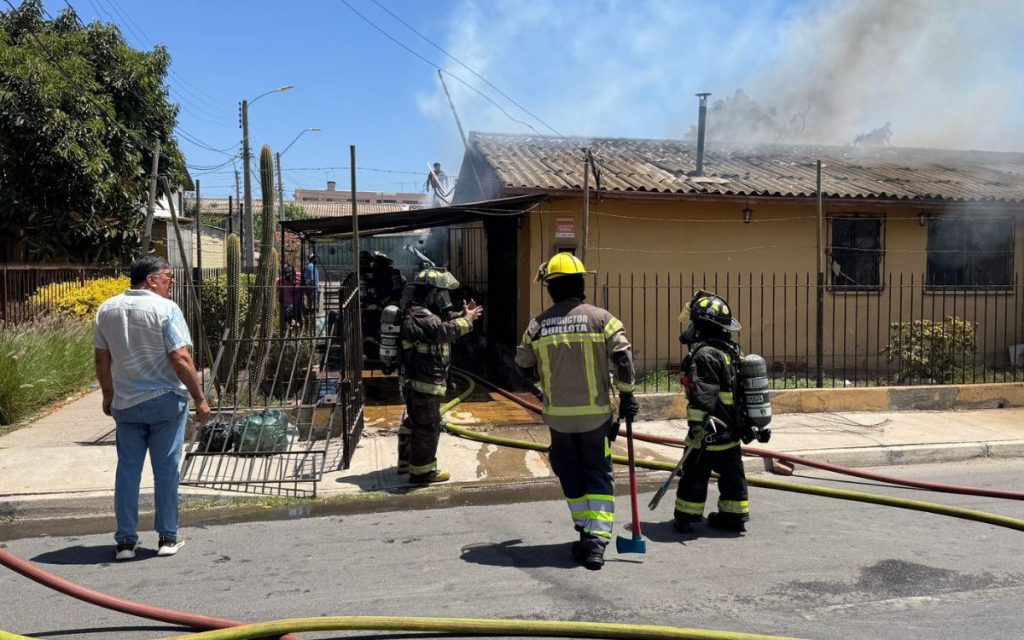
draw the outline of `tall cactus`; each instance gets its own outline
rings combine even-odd
[[[230,389],[234,387],[234,380],[228,379],[232,374],[237,351],[237,341],[240,337],[241,325],[241,245],[239,236],[233,233],[227,238],[225,260],[227,288],[226,297],[226,326],[229,330],[229,336],[231,348],[224,350],[221,356],[220,381],[228,383]]]
[[[258,323],[254,333],[256,339],[257,356],[254,362],[258,373],[256,379],[262,382],[265,374],[266,357],[269,352],[270,340],[274,337],[276,327],[274,310],[277,296],[275,294],[275,279],[279,270],[279,258],[273,245],[274,203],[274,176],[273,155],[269,145],[263,145],[260,158],[260,175],[263,206],[261,216],[262,229],[260,251],[260,259],[257,280],[258,304],[253,312]]]

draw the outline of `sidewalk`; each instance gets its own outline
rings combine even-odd
[[[777,415],[772,423],[772,442],[760,447],[850,467],[864,467],[963,460],[979,457],[1024,457],[1024,408],[948,411],[814,413]],[[0,518],[32,519],[111,514],[116,454],[113,445],[113,421],[102,414],[100,392],[93,392],[27,427],[0,437]],[[480,443],[443,434],[437,459],[452,472],[451,486],[509,486],[556,481],[544,453]],[[350,469],[326,474],[317,491],[320,497],[367,494],[402,490],[409,485],[395,471],[397,435],[392,429],[379,429],[371,424],[364,432]],[[519,425],[488,429],[501,437],[547,444],[548,432],[543,425]],[[633,428],[639,433],[680,438],[685,434],[685,420],[638,421]],[[681,453],[679,449],[636,441],[636,458],[674,463]],[[182,487],[183,501],[227,496],[252,498],[248,495]],[[454,411],[451,417],[471,429],[477,417],[470,411]],[[143,503],[151,502],[152,482],[148,464],[143,474]],[[748,472],[764,471],[762,459],[751,457],[746,460]],[[621,436],[614,445],[615,453],[625,454],[625,439]],[[663,473],[640,470],[641,477],[651,473],[663,478]]]

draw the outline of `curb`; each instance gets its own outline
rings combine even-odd
[[[844,412],[935,411],[1024,407],[1024,383],[1009,382],[960,385],[944,385],[889,387],[858,387],[827,389],[783,389],[770,391],[773,414]],[[641,397],[644,420],[686,419],[686,401],[683,392],[642,394]]]
[[[402,509],[501,503],[516,500],[556,499],[561,497],[557,479],[550,477],[499,483],[475,481],[411,490],[407,487],[387,487],[361,492],[321,494],[319,501],[287,500],[285,504],[265,507],[252,504],[255,495],[193,492],[181,493],[184,526],[333,515],[348,513],[383,512]],[[113,524],[112,491],[68,494],[38,494],[0,498],[0,539],[50,532],[66,521],[75,521],[91,532],[106,532]],[[842,466],[859,468],[964,461],[980,458],[1024,458],[1024,439],[992,442],[950,443],[788,451],[790,454]],[[655,490],[665,479],[662,471],[638,470],[638,481],[647,490]],[[744,466],[748,474],[766,472],[763,458],[745,457]],[[140,495],[140,514],[152,512],[153,496],[151,491]],[[628,492],[624,471],[616,474],[618,493]],[[211,504],[208,509],[187,510],[189,504]]]

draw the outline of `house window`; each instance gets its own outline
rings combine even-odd
[[[934,218],[928,221],[927,256],[927,284],[931,287],[984,288],[1005,288],[1011,285],[1013,269],[1014,224],[1012,219]]]
[[[832,288],[846,290],[879,290],[882,286],[882,266],[883,250],[882,243],[884,224],[884,219],[863,217],[836,217],[831,219],[831,245],[829,251],[829,280]]]

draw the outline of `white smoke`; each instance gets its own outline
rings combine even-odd
[[[849,144],[858,136],[891,123],[891,145],[1002,150],[1024,150],[1024,84],[1020,76],[1021,43],[1024,39],[1024,4],[1018,0],[980,0],[970,5],[952,0],[874,0],[716,3],[654,0],[565,2],[560,0],[464,0],[452,10],[446,48],[561,133],[587,136],[682,137],[696,120],[696,91],[712,91],[712,114],[741,87],[761,119],[767,114],[775,125],[755,127],[771,133],[760,135],[744,125],[730,135],[719,126],[722,136],[749,142],[766,140]],[[455,80],[448,83],[466,129],[532,133]],[[552,134],[450,60],[444,65],[485,92],[518,119],[527,120],[541,133]],[[421,110],[455,130],[444,93],[439,89],[419,98]]]

